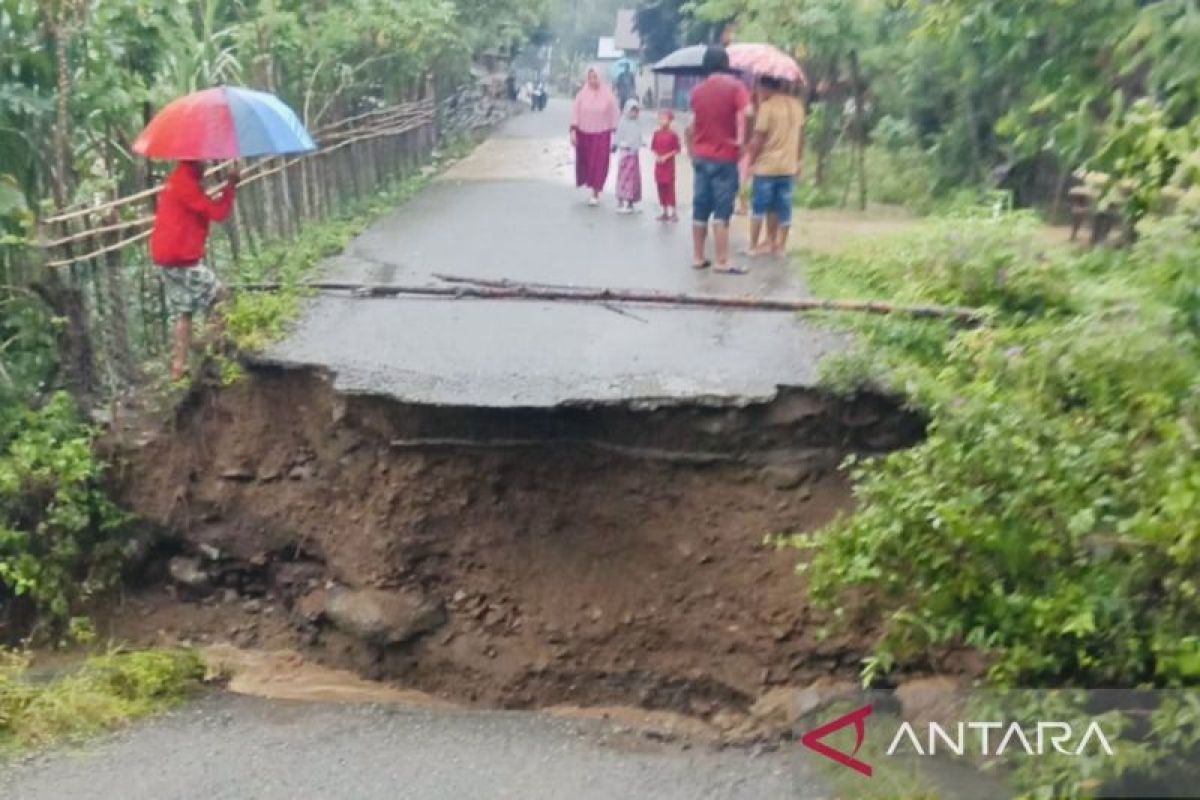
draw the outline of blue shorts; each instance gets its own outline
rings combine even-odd
[[[793,193],[795,180],[793,176],[757,176],[753,177],[752,213],[754,218],[761,219],[770,214],[776,214],[781,225],[789,225],[792,217]]]
[[[738,189],[739,180],[737,163],[732,161],[727,162],[698,159],[694,161],[693,221],[695,225],[706,225],[711,218],[720,223],[728,224],[733,214],[734,204]]]

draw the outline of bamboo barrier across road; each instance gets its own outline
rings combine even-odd
[[[402,285],[328,281],[303,283],[298,288],[314,291],[343,292],[354,298],[426,298],[539,301],[612,304],[625,303],[642,305],[770,312],[846,312],[904,316],[919,319],[945,319],[956,325],[971,327],[986,324],[986,311],[970,307],[898,304],[884,301],[804,298],[704,295],[649,290],[524,283],[505,279],[497,280],[478,279],[452,275],[434,274],[438,278],[451,285]],[[246,291],[282,291],[286,285],[278,283],[235,284],[232,289]]]

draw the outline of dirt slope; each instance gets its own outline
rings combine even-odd
[[[197,393],[162,434],[125,452],[121,481],[128,504],[171,536],[164,552],[190,554],[203,573],[195,586],[150,587],[110,621],[110,632],[140,640],[172,635],[199,641],[230,639],[243,646],[296,646],[315,659],[461,701],[500,706],[628,703],[709,717],[719,709],[743,709],[772,684],[800,683],[831,673],[853,673],[869,641],[818,637],[821,621],[804,603],[795,550],[777,550],[763,541],[771,533],[813,529],[851,505],[847,481],[836,467],[846,454],[899,447],[919,437],[921,424],[878,398],[837,403],[810,392],[784,392],[774,403],[744,408],[564,408],[549,413],[403,406],[374,398],[337,396],[313,373],[264,371],[229,389]],[[446,623],[403,644],[381,645],[346,634],[321,613],[330,593],[345,588],[403,589],[446,605]]]

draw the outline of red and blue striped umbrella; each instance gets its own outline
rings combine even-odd
[[[238,87],[217,87],[196,92],[174,100],[155,116],[134,142],[133,151],[149,158],[173,160],[219,160],[243,157],[291,154],[316,150],[315,144],[294,112],[274,95]]]

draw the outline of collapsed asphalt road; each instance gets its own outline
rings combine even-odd
[[[22,765],[0,767],[0,797],[25,798],[382,798],[785,798],[796,800],[829,796],[797,748],[767,754],[656,742],[604,723],[572,721],[528,713],[488,713],[361,706],[297,705],[216,695],[182,711],[76,749],[58,749]],[[292,335],[260,356],[262,361],[332,375],[335,392],[391,398],[408,404],[486,409],[549,409],[565,404],[604,405],[647,400],[678,404],[749,404],[773,399],[780,386],[812,387],[821,355],[840,347],[840,338],[789,315],[695,309],[633,308],[622,314],[603,306],[568,303],[369,299],[321,295],[313,300]],[[328,279],[369,283],[436,283],[434,273],[546,283],[635,288],[707,294],[801,295],[804,286],[784,264],[760,264],[745,278],[698,273],[690,268],[688,223],[667,227],[654,221],[652,197],[639,217],[617,217],[611,207],[589,209],[571,185],[566,103],[558,102],[544,114],[519,117],[405,207],[379,221],[326,267]],[[747,547],[761,543],[761,525],[744,525]],[[289,480],[308,500],[314,497],[305,483]],[[626,534],[651,541],[639,526]],[[780,515],[791,507],[771,496]],[[387,531],[407,532],[388,518]]]
[[[771,398],[779,385],[812,386],[820,356],[839,346],[837,337],[786,314],[636,307],[622,314],[600,305],[468,300],[365,299],[323,295],[312,302],[293,334],[261,356],[265,361],[328,370],[342,392],[389,395],[406,402],[491,407],[547,407],[559,404],[642,400],[738,402]],[[644,166],[645,213],[630,218],[614,214],[611,193],[603,208],[589,208],[573,187],[572,156],[567,140],[569,103],[556,100],[545,113],[519,116],[407,205],[377,222],[329,264],[324,276],[330,280],[369,283],[436,284],[435,272],[480,278],[708,294],[804,295],[803,285],[785,264],[756,261],[749,276],[722,276],[690,269],[690,223],[666,225],[656,222],[650,164]],[[688,165],[679,164],[681,194],[686,197]]]
[[[0,796],[12,800],[252,800],[305,800],[309,798],[460,800],[515,798],[522,800],[609,800],[613,798],[807,800],[830,796],[813,776],[811,764],[796,749],[764,753],[654,742],[608,723],[562,719],[528,713],[485,713],[388,707],[279,703],[219,694],[183,710],[76,749],[58,750],[20,765],[0,766]]]

